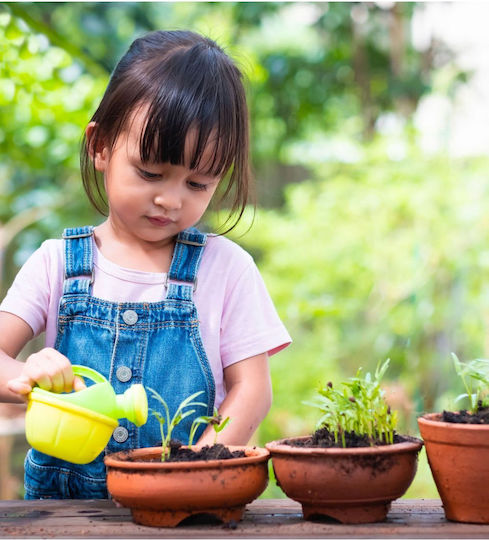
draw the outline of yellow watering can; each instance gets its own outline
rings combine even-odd
[[[126,418],[138,427],[146,423],[148,414],[148,406],[146,393],[142,384],[133,384],[124,394],[116,395],[109,381],[96,370],[81,365],[72,365],[74,374],[91,379],[95,384],[83,390],[66,394],[55,393],[34,387],[28,397],[25,427],[27,440],[32,447],[41,452],[77,464],[85,464],[94,460],[104,449],[118,424],[117,419]]]

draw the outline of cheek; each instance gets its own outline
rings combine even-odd
[[[210,186],[206,192],[208,203],[211,201],[214,196],[216,191],[219,186],[219,183],[218,183]]]
[[[207,207],[211,202],[213,198],[217,188],[217,186],[212,186],[202,193],[202,200],[201,202],[202,206]]]

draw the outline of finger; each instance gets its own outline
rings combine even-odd
[[[86,389],[87,387],[84,381],[81,377],[77,376],[75,376],[73,382],[73,389],[77,392]]]
[[[13,379],[7,382],[7,386],[10,391],[22,397],[26,397],[31,391],[32,387],[28,381],[27,383],[25,378],[19,377],[20,378]]]
[[[51,379],[52,385],[52,390],[55,392],[60,393],[64,391],[71,392],[73,385],[73,378],[74,376],[71,363],[68,358],[54,349],[46,349],[47,358],[49,363],[48,373]]]
[[[53,374],[54,391],[63,392],[71,392],[73,389],[73,381],[74,375],[71,363],[67,357],[55,349],[49,349],[49,358],[51,364],[55,370]]]
[[[31,383],[34,383],[41,388],[48,391],[52,390],[52,384],[51,379],[44,366],[40,363],[38,358],[32,355],[29,365],[25,371],[24,376],[28,377],[31,381]],[[35,384],[31,384],[32,387]]]
[[[71,364],[72,363],[68,363],[68,365],[64,367],[62,371],[64,383],[64,391],[68,393],[72,391],[74,388],[74,378],[75,378]]]
[[[64,391],[65,387],[65,381],[63,375],[63,373],[59,371],[55,371],[50,374],[51,381],[52,391],[56,393],[60,393]]]

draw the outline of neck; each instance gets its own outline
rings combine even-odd
[[[104,257],[116,264],[123,267],[141,271],[154,272],[168,272],[171,263],[175,242],[175,236],[158,242],[150,242],[139,239],[128,233],[113,226],[109,219],[94,229],[94,236],[97,247]]]

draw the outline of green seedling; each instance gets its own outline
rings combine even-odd
[[[322,413],[315,429],[326,427],[334,436],[336,442],[341,440],[341,446],[346,447],[345,433],[352,432],[359,436],[367,436],[373,446],[376,441],[381,441],[387,444],[393,444],[395,428],[397,424],[397,413],[391,410],[384,398],[384,393],[379,384],[389,365],[389,358],[382,365],[379,361],[373,377],[369,372],[362,376],[362,368],[359,368],[355,377],[348,379],[336,389],[330,381],[324,388],[320,387],[315,401],[303,403],[319,409]]]
[[[162,440],[162,453],[161,460],[164,462],[169,455],[170,445],[173,430],[184,418],[195,413],[195,409],[188,410],[189,407],[194,407],[201,406],[206,408],[207,404],[200,402],[194,401],[203,391],[196,392],[182,401],[171,419],[169,408],[165,401],[158,392],[150,388],[146,389],[151,393],[153,398],[157,400],[163,407],[165,415],[164,416],[159,412],[151,408],[150,411],[156,418],[159,421]]]
[[[455,402],[468,397],[470,405],[469,411],[473,414],[477,413],[478,410],[489,406],[489,398],[487,395],[489,388],[489,360],[485,359],[477,359],[464,363],[460,361],[456,355],[452,352],[452,358],[454,362],[455,370],[460,377],[465,388],[466,392],[456,397]]]
[[[223,421],[221,416],[218,412],[217,408],[214,407],[213,416],[202,416],[195,419],[192,424],[190,432],[189,441],[189,446],[191,447],[197,430],[200,424],[212,425],[215,432],[214,443],[215,445],[217,442],[218,434],[223,430],[230,421],[230,417],[226,417]]]

